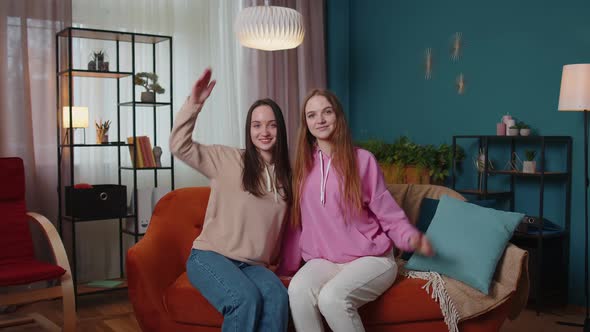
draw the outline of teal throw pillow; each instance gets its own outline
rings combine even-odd
[[[421,202],[419,214],[415,227],[422,233],[426,233],[427,230],[434,216],[437,209],[439,203],[439,199],[423,198]],[[402,259],[409,260],[413,253],[411,252],[404,252],[402,255]]]
[[[441,198],[431,223],[426,233],[433,246],[435,254],[432,258],[414,254],[406,265],[406,269],[412,270],[437,272],[462,282],[482,292],[487,295],[496,266],[504,251],[508,241],[524,215],[520,213],[501,211],[472,204],[445,195]]]

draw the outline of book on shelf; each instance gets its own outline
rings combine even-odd
[[[146,167],[156,167],[155,156],[154,158],[152,146],[149,136],[141,136],[139,137],[138,137],[140,144],[142,148],[142,154],[144,158],[144,165],[146,165]]]
[[[149,136],[138,136],[136,137],[128,137],[126,141],[130,144],[129,147],[131,161],[133,166],[139,168],[152,168],[156,167],[156,163],[151,144]],[[134,157],[135,149],[137,152],[137,166],[134,161],[135,161]]]

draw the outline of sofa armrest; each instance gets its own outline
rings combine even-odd
[[[184,267],[170,257],[170,253],[167,250],[166,240],[155,236],[149,237],[147,236],[127,251],[126,266],[129,296],[134,308],[135,314],[142,331],[161,331],[166,322],[161,321],[166,318],[166,310],[164,306],[163,297],[165,290],[182,274]]]
[[[129,296],[135,312],[137,320],[143,331],[167,331],[172,329],[173,322],[169,318],[164,303],[164,294],[168,287],[173,284],[186,269],[186,262],[195,237],[200,233],[207,207],[210,189],[206,187],[193,187],[174,190],[160,199],[153,212],[148,229],[145,235],[138,243],[128,250],[126,264]]]

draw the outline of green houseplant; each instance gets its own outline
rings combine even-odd
[[[161,94],[165,92],[165,90],[158,82],[158,75],[154,73],[148,72],[139,72],[134,77],[134,84],[144,87],[146,91],[141,93],[141,102],[148,102],[152,103],[155,102],[155,94]]]
[[[392,150],[393,146],[381,140],[373,139],[359,142],[356,145],[372,153],[375,157],[380,166],[385,178],[386,183],[399,183],[395,177],[396,173],[396,169],[393,163],[393,154]]]
[[[525,150],[525,161],[523,161],[523,173],[535,173],[536,169],[536,161],[534,160],[536,156],[536,151],[534,150]]]
[[[453,158],[452,147],[447,144],[442,144],[438,147],[431,145],[421,145],[413,142],[406,136],[401,136],[391,144],[375,139],[359,142],[358,145],[374,154],[384,174],[387,183],[419,183],[426,184],[430,183],[443,184],[447,177],[449,176]],[[455,158],[456,162],[464,161],[465,156],[463,149],[457,145]]]
[[[523,122],[522,121],[519,125],[519,132],[521,136],[528,136],[531,134],[531,130],[529,125],[528,125]]]

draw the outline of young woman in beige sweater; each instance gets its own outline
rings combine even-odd
[[[177,115],[170,137],[170,147],[174,155],[210,179],[211,192],[202,232],[195,240],[186,267],[189,280],[218,311],[224,315],[222,331],[286,331],[288,320],[288,298],[286,289],[278,278],[268,267],[279,259],[280,241],[286,221],[286,213],[291,201],[291,170],[288,154],[285,123],[279,106],[270,99],[258,100],[250,107],[246,122],[245,150],[219,145],[204,145],[192,140],[192,133],[198,116],[215,85],[215,80],[211,80],[211,70],[207,68],[195,84],[189,97]]]

